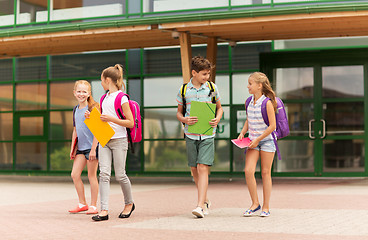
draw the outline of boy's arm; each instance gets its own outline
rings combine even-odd
[[[210,125],[213,127],[216,127],[220,121],[222,117],[223,113],[223,110],[219,99],[216,103],[216,108],[217,110],[215,118],[210,121]]]
[[[191,125],[195,124],[198,120],[198,118],[194,116],[195,117],[189,117],[191,116],[185,117],[183,115],[183,105],[178,104],[177,114],[175,115],[177,115],[177,119],[181,122],[186,124]]]

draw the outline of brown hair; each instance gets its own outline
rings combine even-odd
[[[276,113],[277,108],[276,95],[274,91],[272,89],[270,82],[268,78],[264,73],[260,72],[254,72],[248,77],[251,78],[257,83],[263,84],[262,85],[262,94],[269,98],[270,98],[271,101],[275,111]]]
[[[191,70],[196,70],[194,71],[199,72],[203,70],[212,70],[214,66],[211,64],[209,60],[201,56],[196,56],[191,59]]]
[[[118,64],[114,65],[116,66],[111,66],[103,70],[102,75],[105,78],[109,77],[114,83],[118,89],[118,90],[122,90],[125,91],[125,85],[123,81],[123,70],[122,65]],[[123,86],[123,90],[122,88]]]
[[[94,100],[91,94],[91,85],[88,81],[84,80],[78,80],[77,82],[76,80],[74,87],[74,92],[79,84],[83,84],[87,86],[89,91],[90,95],[87,99],[88,106],[88,110],[91,111],[95,107],[99,108],[99,104]]]

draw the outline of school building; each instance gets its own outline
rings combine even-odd
[[[219,87],[224,114],[217,131],[215,161],[211,171],[212,176],[243,176],[245,152],[231,144],[230,140],[237,137],[245,120],[244,102],[249,95],[246,87],[248,76],[255,71],[266,72],[277,94],[286,104],[291,132],[289,137],[278,141],[283,160],[274,160],[273,176],[308,177],[355,177],[368,176],[368,156],[364,154],[368,146],[368,95],[368,1],[333,0],[186,0],[1,0],[0,5],[0,174],[22,174],[69,175],[72,165],[69,157],[72,129],[72,109],[77,103],[72,93],[75,80],[85,79],[91,82],[93,97],[98,101],[104,92],[100,83],[100,73],[105,68],[120,62],[124,67],[124,76],[128,94],[140,103],[143,120],[143,141],[135,146],[135,153],[128,152],[127,171],[130,176],[185,176],[189,175],[182,125],[176,118],[176,96],[182,83],[190,79],[190,58],[199,54],[208,58],[217,66],[212,78]]]

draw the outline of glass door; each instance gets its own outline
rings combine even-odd
[[[316,176],[327,176],[332,173],[349,172],[365,172],[364,159],[364,65],[344,66],[328,66],[316,65],[312,67],[299,67],[275,68],[273,72],[273,83],[277,96],[285,101],[290,127],[290,137],[278,142],[283,159],[279,161],[275,160],[273,171],[277,173],[294,172],[310,173]]]
[[[321,72],[322,74],[322,115],[320,120],[323,124],[323,129],[321,138],[323,139],[323,173],[338,172],[364,172],[364,92],[364,65],[355,65],[353,66],[322,66]]]
[[[273,84],[276,95],[284,101],[288,117],[290,130],[290,135],[284,140],[279,140],[278,143],[282,157],[280,162],[275,156],[273,172],[279,173],[292,172],[300,172],[313,174],[315,171],[316,163],[315,161],[317,152],[316,149],[313,128],[317,127],[315,123],[317,116],[315,116],[315,85],[314,76],[315,72],[313,67],[287,67],[274,69]]]

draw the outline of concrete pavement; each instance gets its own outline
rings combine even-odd
[[[212,202],[212,207],[209,215],[202,219],[195,218],[191,213],[196,204],[196,189],[190,178],[131,178],[136,209],[129,219],[119,219],[118,215],[123,208],[123,199],[119,186],[113,181],[111,187],[109,221],[93,222],[90,215],[82,214],[69,214],[67,210],[77,205],[77,196],[71,179],[67,177],[41,177],[9,176],[1,175],[0,180],[0,210],[2,214],[0,221],[0,238],[5,240],[22,239],[130,239],[138,240],[143,239],[265,239],[293,240],[298,239],[341,239],[345,240],[356,239],[368,239],[368,179],[282,179],[274,178],[274,182],[271,200],[271,216],[267,218],[253,217],[242,217],[242,213],[251,203],[244,179],[230,181],[226,179],[210,179],[209,196]],[[85,181],[86,195],[89,199],[89,181]],[[259,196],[262,200],[262,185],[260,181],[258,185]]]

